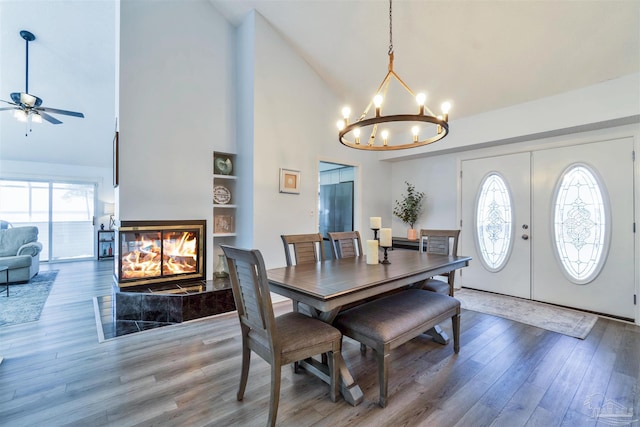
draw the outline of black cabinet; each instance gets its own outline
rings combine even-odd
[[[97,256],[98,260],[109,259],[113,259],[115,250],[114,245],[115,244],[114,239],[115,234],[114,230],[98,230],[97,247]]]

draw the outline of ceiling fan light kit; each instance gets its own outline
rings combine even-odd
[[[361,116],[354,123],[349,122],[351,111],[350,107],[343,107],[342,112],[343,118],[337,121],[339,142],[348,147],[363,150],[379,151],[396,150],[420,147],[443,139],[449,133],[448,115],[452,104],[447,101],[442,104],[442,114],[436,116],[425,104],[427,97],[425,93],[415,94],[405,82],[393,70],[394,55],[392,37],[392,0],[389,0],[389,37],[390,43],[388,53],[389,59],[388,72]],[[387,95],[393,77],[415,100],[417,104],[413,108],[413,112],[409,114],[398,114],[382,115],[382,107]],[[372,106],[376,106],[372,117],[367,117]],[[388,128],[392,128],[397,131],[392,135]],[[361,135],[370,134],[362,140]]]
[[[52,124],[61,124],[62,122],[50,114],[57,114],[83,118],[85,114],[78,112],[58,109],[54,108],[42,107],[43,100],[35,95],[30,94],[28,85],[29,81],[29,42],[34,41],[36,38],[34,34],[26,30],[21,30],[20,35],[26,42],[25,92],[14,92],[9,95],[13,102],[2,100],[1,101],[12,106],[0,108],[0,111],[5,110],[13,110],[15,118],[22,122],[26,122],[28,125],[32,123],[42,123],[43,119]],[[25,137],[29,134],[25,132]]]

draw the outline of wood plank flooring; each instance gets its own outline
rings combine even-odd
[[[441,346],[422,336],[392,352],[388,407],[377,407],[378,391],[375,353],[370,350],[362,357],[358,344],[345,338],[343,356],[364,393],[364,402],[354,408],[341,399],[332,404],[325,384],[305,373],[294,374],[292,369],[283,369],[278,426],[601,426],[613,425],[604,416],[617,411],[616,425],[640,426],[640,327],[600,317],[587,339],[579,340],[493,316],[467,311],[461,315],[461,352],[454,356],[451,345]],[[5,359],[0,365],[0,426],[263,426],[267,420],[270,377],[268,365],[254,354],[244,401],[236,401],[240,364],[239,323],[233,313],[129,335],[98,343],[92,297],[109,294],[113,263],[90,261],[45,265],[41,268],[61,270],[39,321],[0,328],[0,353]],[[290,310],[290,304],[277,304],[278,313]],[[449,321],[441,326],[451,334]]]

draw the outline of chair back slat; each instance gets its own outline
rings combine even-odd
[[[330,232],[328,233],[331,243],[333,254],[336,259],[354,257],[363,255],[363,253],[360,235],[358,231],[349,231],[347,232]]]
[[[426,241],[426,252],[429,253],[451,255],[457,256],[457,252],[460,230],[447,230],[425,229],[420,229],[420,243],[419,247],[421,252],[425,252],[425,239]]]
[[[224,252],[227,259],[231,284],[240,322],[258,333],[270,337],[269,341],[273,344],[275,332],[275,322],[270,294],[263,257],[258,250],[244,250],[225,245],[220,245]]]
[[[427,253],[449,255],[449,238],[445,236],[429,236],[427,244]]]
[[[323,261],[325,260],[324,246],[322,236],[318,233],[312,234],[281,235],[284,247],[287,266],[291,266],[295,264],[299,264]],[[291,248],[293,248],[293,257],[292,254]]]
[[[448,230],[426,229],[420,229],[419,249],[421,253],[425,251],[425,238],[426,240],[426,252],[428,253],[450,255],[457,256],[458,244],[460,230]],[[454,269],[454,271],[448,273],[444,273],[440,276],[445,276],[449,285],[449,295],[453,297],[454,287],[454,283],[456,274]]]

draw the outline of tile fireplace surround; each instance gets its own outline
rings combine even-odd
[[[113,292],[115,316],[115,320],[138,320],[143,321],[177,323],[235,310],[235,306],[231,287],[228,279],[217,279],[212,281],[184,283],[175,283],[163,285],[157,285],[149,288],[130,290],[121,289],[115,286]]]

